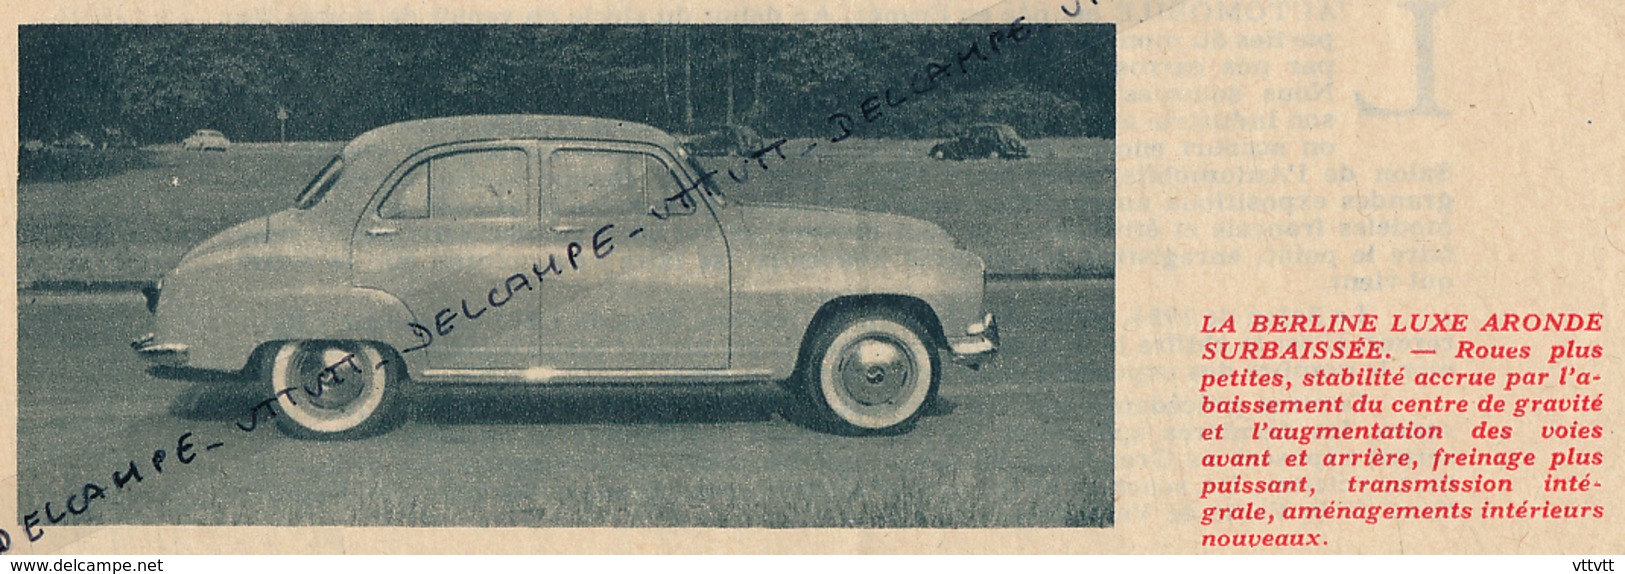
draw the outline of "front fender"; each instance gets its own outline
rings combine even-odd
[[[792,375],[802,339],[820,308],[837,299],[868,296],[915,298],[927,304],[945,331],[954,335],[983,316],[983,260],[971,253],[953,248],[849,245],[838,248],[799,252],[795,257],[768,257],[771,247],[758,244],[736,262],[735,273],[733,349],[736,369],[769,369],[777,379]],[[945,340],[945,333],[926,334],[935,341]]]

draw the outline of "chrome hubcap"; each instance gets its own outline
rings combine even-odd
[[[848,395],[863,405],[874,405],[894,402],[906,396],[913,383],[913,357],[901,343],[890,339],[877,337],[863,339],[850,344],[842,351],[837,369],[839,381]]]
[[[324,410],[341,411],[351,406],[362,394],[372,375],[370,365],[365,365],[366,359],[348,349],[336,347],[325,347],[300,354],[294,359],[294,373],[296,378],[290,382],[300,387],[293,400]]]

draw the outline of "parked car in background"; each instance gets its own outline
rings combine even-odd
[[[95,142],[88,136],[81,132],[75,131],[57,139],[51,143],[51,147],[63,149],[94,149],[96,146]]]
[[[209,150],[226,151],[232,146],[230,140],[220,131],[209,129],[200,129],[183,140],[181,145],[183,149],[205,151]]]
[[[747,126],[728,124],[713,127],[690,139],[684,146],[691,155],[706,157],[734,155],[747,156],[761,149],[764,144],[763,138],[753,129]]]
[[[977,124],[966,127],[952,140],[933,146],[929,153],[930,157],[941,160],[960,160],[986,158],[995,159],[1021,159],[1029,156],[1028,149],[1012,127],[1000,124]]]
[[[138,147],[138,142],[123,128],[108,126],[101,127],[101,138],[98,146],[104,149],[126,149]]]
[[[811,414],[812,426],[843,434],[899,433],[911,429],[937,393],[944,358],[974,368],[997,353],[999,327],[983,305],[985,264],[936,225],[908,217],[825,208],[729,202],[674,137],[649,126],[605,119],[549,116],[477,116],[410,121],[381,127],[354,138],[298,195],[290,209],[237,225],[201,243],[145,293],[157,330],[133,342],[135,353],[155,363],[176,367],[255,373],[281,429],[300,438],[354,438],[388,430],[403,419],[401,394],[408,381],[418,385],[694,384],[780,382]]]

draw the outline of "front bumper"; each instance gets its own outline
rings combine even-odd
[[[949,348],[953,362],[973,369],[979,369],[981,365],[992,360],[997,353],[1000,342],[998,326],[994,315],[988,312],[980,322],[971,324],[966,328],[964,336],[948,338]]]
[[[155,334],[150,333],[131,342],[132,349],[137,355],[151,363],[158,365],[175,367],[184,366],[189,360],[189,348],[186,344],[174,343],[155,343]]]

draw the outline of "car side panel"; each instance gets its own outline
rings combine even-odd
[[[569,272],[541,283],[541,366],[577,370],[720,370],[728,368],[729,280],[727,244],[716,219],[703,206],[685,213],[679,208],[663,222],[640,210],[574,211],[557,209],[564,197],[590,197],[611,189],[586,187],[548,160],[549,185],[542,204],[545,231],[538,234],[546,250]],[[679,165],[672,157],[654,146],[590,142],[561,142],[556,153],[600,154],[660,162],[658,171],[667,172]],[[677,182],[664,173],[649,190],[657,199],[680,191]],[[582,265],[569,264],[572,243],[581,254]],[[638,207],[647,208],[646,197],[636,197]]]

